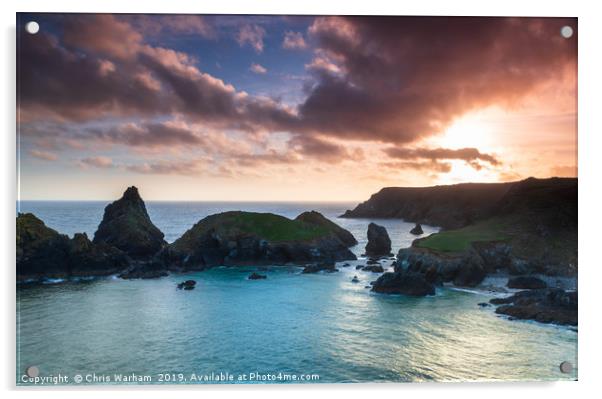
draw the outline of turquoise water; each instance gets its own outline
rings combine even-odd
[[[557,366],[565,359],[577,365],[577,333],[568,328],[530,322],[512,321],[496,316],[492,307],[480,308],[476,304],[488,301],[494,293],[439,288],[435,297],[415,298],[374,294],[364,287],[378,275],[354,270],[361,260],[332,274],[302,275],[299,268],[273,267],[261,272],[268,275],[267,280],[250,281],[246,279],[255,268],[221,268],[151,280],[122,280],[112,277],[87,281],[25,286],[18,288],[17,382],[22,384],[21,375],[29,365],[39,366],[41,376],[67,375],[71,384],[75,375],[115,378],[114,374],[149,376],[152,383],[163,383],[167,379],[196,384],[190,378],[230,373],[236,382],[291,382],[287,380],[266,380],[275,377],[303,376],[317,383],[494,380],[541,380],[576,379],[576,370],[570,375],[561,374]],[[253,204],[147,203],[151,217],[170,242],[206,214],[229,209],[266,210],[294,217],[303,210],[317,209],[351,231],[361,243],[354,249],[359,255],[363,248],[368,220],[336,219],[337,215],[353,204]],[[27,202],[21,204],[21,211],[33,211],[52,227],[69,234],[85,230],[91,237],[100,219],[105,203]],[[396,248],[410,244],[413,237],[407,233],[413,225],[400,221],[377,221],[387,227]],[[176,290],[176,283],[189,278],[197,279],[197,289],[190,291]],[[241,376],[249,376],[257,374],[254,381],[236,381]],[[361,283],[350,282],[355,274]],[[429,233],[437,230],[427,226],[424,230]]]

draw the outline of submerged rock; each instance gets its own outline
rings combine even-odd
[[[369,223],[367,234],[368,238],[368,242],[365,248],[366,254],[369,256],[389,256],[391,252],[391,241],[385,227],[378,225],[374,223]]]
[[[411,234],[416,235],[421,235],[424,233],[422,228],[421,225],[422,224],[417,223],[410,231]]]
[[[342,243],[349,247],[356,245],[357,241],[351,232],[339,226],[335,223],[325,217],[320,213],[316,211],[307,211],[309,212],[304,212],[296,217],[295,220],[308,224],[320,227],[327,229],[331,231],[340,239]]]
[[[435,295],[435,286],[427,281],[422,274],[413,272],[399,272],[391,273],[387,272],[380,276],[372,285],[372,291],[381,293],[394,294],[400,294],[412,296],[418,296]]]
[[[578,295],[576,291],[570,292],[555,288],[547,288],[543,289],[537,289],[519,292],[507,298],[495,298],[489,301],[492,305],[501,305],[496,309],[496,313],[507,315],[514,319],[526,319],[533,320],[544,323],[552,323],[564,325],[578,325]]]
[[[250,280],[254,280],[267,279],[267,277],[266,275],[262,275],[254,272],[247,278]]]
[[[330,263],[318,263],[320,264],[315,264],[306,266],[303,270],[302,273],[306,274],[315,273],[322,271],[331,272],[336,272],[340,271],[336,268],[334,264]]]
[[[103,219],[95,234],[93,242],[97,244],[107,244],[115,247],[123,251],[133,258],[138,259],[146,259],[151,257],[161,250],[165,244],[164,235],[150,220],[144,202],[141,198],[136,187],[132,186],[125,191],[122,198],[108,205],[105,209]]]
[[[510,278],[507,284],[507,288],[522,289],[540,289],[547,288],[546,282],[537,277],[531,276],[522,276]]]
[[[360,281],[357,276],[354,276],[351,281],[354,283],[359,283]]]
[[[194,280],[186,280],[186,281],[179,283],[178,282],[177,288],[180,289],[184,289],[189,290],[194,289],[196,285],[196,281]]]
[[[384,272],[384,270],[382,266],[378,265],[370,265],[362,268],[363,271],[367,271],[376,273],[380,273]]]

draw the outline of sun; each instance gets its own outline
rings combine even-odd
[[[487,110],[482,112],[472,113],[461,117],[457,119],[444,131],[442,135],[438,136],[433,139],[433,144],[439,147],[455,149],[464,148],[476,148],[482,151],[491,151],[495,149],[493,126],[487,120]]]

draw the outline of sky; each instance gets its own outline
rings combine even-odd
[[[93,200],[118,198],[127,186],[136,185],[147,200],[264,201],[362,201],[383,187],[514,181],[530,177],[577,176],[577,19],[571,18],[380,17],[96,14],[20,14],[17,23],[17,93],[19,193],[21,199]],[[35,35],[25,31],[25,23],[36,20],[41,28]],[[574,33],[569,39],[560,34],[563,27],[570,26]]]

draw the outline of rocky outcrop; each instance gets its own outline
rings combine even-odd
[[[384,271],[383,267],[380,265],[369,265],[362,268],[363,271],[367,271],[377,273],[383,273]]]
[[[372,286],[372,291],[380,293],[393,294],[400,294],[412,296],[418,296],[435,295],[435,286],[431,283],[427,282],[423,274],[406,271],[399,271],[392,273],[385,273],[376,280]]]
[[[75,234],[73,239],[46,226],[44,222],[31,213],[19,214],[16,220],[16,255],[17,281],[38,280],[44,278],[63,278],[93,275],[107,275],[116,273],[128,266],[128,258],[121,250],[105,245],[92,243],[84,232]]]
[[[496,313],[506,315],[516,319],[524,319],[533,320],[544,323],[551,323],[565,325],[578,325],[578,296],[576,291],[570,292],[555,288],[546,288],[519,292],[507,298],[495,298],[489,301],[495,305],[501,305],[496,309]]]
[[[410,231],[411,234],[416,235],[420,235],[424,234],[424,232],[420,223],[417,223]]]
[[[321,271],[324,271],[328,273],[336,272],[340,271],[335,267],[334,263],[317,263],[319,264],[306,265],[302,271],[303,274],[310,274],[317,273]]]
[[[369,223],[367,234],[368,238],[368,242],[365,248],[366,255],[371,256],[388,256],[391,252],[391,241],[389,237],[388,233],[385,227],[378,225],[374,223]]]
[[[456,286],[466,286],[473,287],[481,283],[486,275],[486,268],[484,267],[482,258],[476,252],[471,252],[468,254],[442,254],[420,248],[412,247],[401,249],[398,254],[398,259],[395,268],[396,272],[405,270],[422,274],[429,281],[435,283],[453,282]]]
[[[218,265],[300,264],[354,260],[356,256],[350,251],[347,246],[332,229],[314,225],[273,214],[235,211],[208,216],[197,223],[164,251],[164,257],[173,269],[201,270]]]
[[[340,240],[344,244],[348,247],[356,245],[357,241],[351,232],[339,226],[335,223],[325,217],[321,213],[314,211],[309,211],[301,214],[294,219],[296,220],[308,224],[328,229],[328,230],[333,232]]]
[[[508,288],[519,289],[540,289],[547,288],[546,282],[537,277],[531,276],[520,276],[518,277],[514,277],[509,279],[507,285]]]
[[[262,275],[255,272],[254,272],[247,278],[250,280],[256,280],[267,279],[267,277],[266,275]]]
[[[178,283],[177,287],[178,289],[191,290],[195,288],[196,286],[196,281],[194,280],[186,280],[186,281],[179,283]]]
[[[108,205],[105,209],[103,219],[95,233],[93,243],[98,244],[105,244],[118,248],[134,259],[148,259],[159,252],[166,244],[163,233],[152,223],[146,209],[144,202],[141,198],[136,187],[132,186],[125,191],[122,198]]]
[[[163,277],[168,275],[166,264],[158,258],[154,258],[145,261],[131,260],[128,268],[118,275],[119,277],[125,279],[150,279]]]

